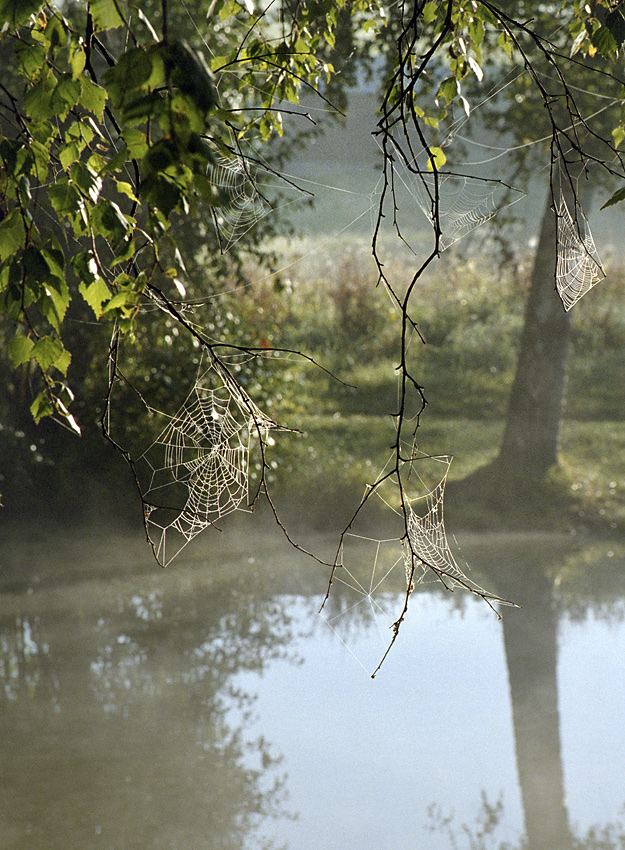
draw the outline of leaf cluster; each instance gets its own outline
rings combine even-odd
[[[296,10],[257,10],[251,0],[203,7],[206,29],[189,39],[176,36],[179,4],[140,5],[120,0],[97,0],[61,7],[31,0],[4,0],[0,5],[0,50],[9,72],[0,86],[0,316],[14,327],[9,349],[14,367],[28,370],[36,394],[30,410],[36,421],[50,414],[79,434],[80,428],[70,409],[72,351],[66,346],[68,317],[89,309],[92,321],[108,323],[131,340],[141,319],[141,306],[172,285],[181,293],[185,265],[171,232],[172,222],[200,217],[232,202],[212,177],[216,160],[244,161],[246,178],[253,183],[252,162],[246,152],[282,133],[281,103],[297,103],[301,86],[315,88],[335,72],[323,56],[335,46],[335,28],[343,0],[299,5]],[[369,0],[358,0],[355,9],[370,9]]]

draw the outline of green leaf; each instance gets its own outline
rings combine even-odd
[[[619,9],[615,9],[606,16],[605,25],[609,30],[619,48],[625,41],[625,19],[622,13]]]
[[[95,258],[91,250],[73,256],[71,263],[79,280],[79,291],[87,303],[92,308],[97,320],[102,316],[102,304],[110,299],[111,294],[106,284],[99,274]]]
[[[23,254],[22,260],[26,276],[25,285],[42,284],[46,282],[50,275],[50,270],[41,251],[33,245],[28,245]]]
[[[614,144],[617,149],[625,138],[625,128],[622,126],[618,126],[612,130],[612,135]]]
[[[57,214],[61,217],[68,215],[76,215],[80,210],[84,203],[81,195],[74,183],[65,178],[61,178],[55,185],[48,187],[48,195],[53,208]]]
[[[442,148],[433,146],[429,150],[430,157],[427,166],[427,170],[431,172],[435,169],[438,170],[443,167],[447,160]]]
[[[75,79],[69,74],[63,74],[59,80],[52,94],[51,104],[53,109],[53,114],[57,115],[62,119],[66,117],[70,109],[73,109],[81,100],[81,81]]]
[[[441,82],[438,90],[438,94],[443,96],[447,103],[451,103],[455,99],[459,92],[459,87],[458,82],[455,77],[451,76]]]
[[[103,183],[102,178],[92,169],[86,164],[82,162],[76,162],[71,169],[71,178],[81,191],[86,198],[87,196],[94,205],[98,202]]]
[[[22,215],[18,209],[13,209],[0,223],[0,263],[15,254],[18,249],[24,245],[26,235]]]
[[[79,160],[81,151],[81,147],[78,143],[75,142],[67,144],[59,150],[58,154],[61,165],[64,170],[67,170],[71,165]]]
[[[601,208],[601,210],[608,208],[612,206],[625,200],[625,188],[620,188],[622,189],[617,190]]]
[[[26,336],[20,335],[16,335],[8,344],[9,353],[16,368],[32,358],[32,350],[34,346],[33,340]]]
[[[202,53],[196,52],[184,41],[175,41],[163,46],[163,53],[164,61],[172,82],[184,93],[188,95],[202,112],[207,112],[218,104],[219,100],[212,73]]]
[[[90,0],[89,4],[89,10],[92,16],[95,30],[104,30],[113,29],[124,25],[123,19],[119,13],[117,8],[117,4],[111,0]]]
[[[163,213],[167,219],[177,206],[178,206],[182,199],[182,192],[178,184],[161,174],[152,174],[147,176],[140,186],[140,195],[148,203],[153,205]]]
[[[36,424],[43,418],[47,416],[51,416],[54,413],[52,404],[46,391],[44,390],[39,393],[30,406],[30,411]]]
[[[48,119],[54,116],[55,110],[52,101],[53,94],[56,87],[56,79],[53,74],[49,74],[28,90],[24,96],[24,108],[31,119],[38,121]]]
[[[429,0],[425,4],[422,11],[422,19],[425,24],[432,23],[436,19],[438,12],[438,4],[433,0]]]
[[[514,47],[510,38],[506,34],[502,32],[499,36],[497,40],[497,44],[501,47],[509,58],[512,58]]]
[[[70,302],[70,292],[65,280],[55,277],[49,277],[44,295],[39,300],[38,304],[43,315],[52,326],[59,333],[66,312]]]
[[[619,46],[613,34],[607,26],[602,25],[592,34],[591,43],[604,58],[608,59],[612,58],[616,55]]]
[[[45,35],[50,48],[54,53],[58,49],[66,46],[68,39],[68,34],[61,19],[58,15],[54,14],[48,17],[45,28]]]
[[[43,45],[33,42],[22,41],[18,43],[15,49],[18,58],[20,71],[30,80],[35,80],[41,76],[46,60],[47,52]]]
[[[124,240],[131,227],[130,223],[124,215],[117,204],[102,198],[92,211],[92,221],[98,233],[108,241],[114,247]]]
[[[41,250],[44,258],[53,276],[64,279],[65,275],[65,256],[61,247],[55,236],[50,236],[45,245]]]
[[[73,47],[70,54],[69,62],[73,78],[78,79],[83,72],[86,64],[86,55],[81,44]]]
[[[43,336],[34,344],[31,355],[31,358],[36,360],[44,372],[53,366],[59,368],[59,364],[64,365],[60,362],[63,357],[65,350],[62,343],[58,338],[50,336]],[[63,367],[59,370],[63,371]]]
[[[126,94],[133,89],[139,88],[148,82],[152,74],[153,66],[151,55],[145,48],[135,47],[122,54],[114,66],[105,73],[104,80],[109,87],[111,94],[117,105],[123,103]]]
[[[219,17],[222,22],[233,15],[237,13],[239,7],[235,0],[226,0],[221,6],[219,12]]]
[[[148,142],[146,134],[143,130],[132,128],[124,128],[123,138],[127,148],[126,155],[128,160],[137,159],[141,159],[145,154],[148,148]]]
[[[143,159],[143,166],[147,173],[154,173],[164,171],[172,165],[180,161],[180,151],[172,139],[162,139],[150,147]]]
[[[94,82],[84,75],[79,77],[80,87],[80,103],[82,107],[95,115],[100,122],[103,117],[104,110],[108,96],[107,90]]]
[[[133,122],[142,121],[157,116],[165,111],[166,101],[162,94],[158,90],[148,94],[135,97],[123,105],[123,113],[124,121],[129,122]]]
[[[15,28],[24,22],[31,14],[35,14],[44,4],[35,0],[0,0],[0,25],[8,24],[10,27]]]
[[[136,247],[135,242],[133,238],[128,238],[116,246],[115,257],[111,264],[111,268],[112,268],[131,259],[135,255]]]
[[[84,299],[94,312],[96,319],[100,319],[103,313],[103,309],[102,305],[110,299],[111,295],[109,290],[106,284],[102,278],[98,277],[92,283],[88,284],[81,282],[79,285],[79,291]]]

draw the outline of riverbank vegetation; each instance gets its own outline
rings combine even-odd
[[[410,348],[411,364],[429,403],[419,421],[418,448],[425,454],[452,455],[448,508],[469,524],[567,528],[594,526],[616,529],[625,520],[625,417],[621,378],[625,371],[625,273],[614,263],[606,280],[573,315],[567,399],[562,427],[559,463],[542,482],[532,481],[506,505],[489,505],[484,493],[466,491],[455,483],[491,462],[499,449],[516,365],[531,256],[518,255],[502,263],[475,248],[473,252],[445,255],[435,270],[422,280],[414,301],[420,339],[415,332]],[[274,477],[310,495],[320,494],[320,506],[326,503],[328,489],[362,491],[389,458],[397,399],[397,353],[394,349],[396,312],[386,293],[375,285],[375,268],[368,255],[366,241],[340,239],[320,252],[314,241],[294,243],[285,250],[283,266],[301,258],[287,275],[277,275],[247,289],[241,297],[263,316],[272,317],[265,329],[273,345],[303,349],[333,374],[300,364],[281,366],[290,373],[277,414],[306,433],[279,439],[276,455],[281,459]],[[410,257],[398,255],[393,278],[410,280]]]
[[[459,523],[482,528],[517,527],[617,531],[625,521],[625,412],[621,380],[625,371],[625,272],[614,263],[601,287],[590,293],[573,316],[567,402],[562,428],[560,463],[540,485],[528,479],[527,490],[504,506],[464,491],[458,483],[491,461],[498,451],[516,363],[531,256],[519,255],[502,264],[480,251],[444,255],[442,261],[422,280],[414,302],[418,328],[409,347],[413,370],[423,387],[428,404],[419,421],[418,448],[425,454],[453,456],[448,485],[448,516]],[[274,242],[272,266],[246,268],[247,285],[239,285],[218,298],[220,316],[235,315],[267,346],[305,352],[316,364],[301,357],[270,354],[258,363],[256,394],[263,389],[271,416],[295,431],[276,434],[267,452],[268,482],[286,518],[304,513],[314,523],[347,523],[366,485],[374,480],[390,456],[397,399],[397,310],[377,283],[367,239],[343,237],[320,244],[318,237]],[[91,430],[80,439],[41,424],[42,443],[27,442],[20,432],[4,433],[3,490],[7,512],[23,511],[25,505],[39,504],[52,515],[105,516],[110,509],[133,520],[141,512],[134,485],[121,459],[103,441],[94,415]],[[392,274],[410,280],[411,256],[397,253]],[[99,385],[87,372],[83,393],[97,413]],[[138,435],[154,427],[145,413],[132,419],[132,430]],[[195,374],[173,373],[182,394],[193,384]]]

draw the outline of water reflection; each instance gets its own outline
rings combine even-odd
[[[511,700],[517,770],[523,807],[525,834],[521,847],[525,850],[571,850],[575,848],[618,848],[625,842],[625,827],[621,820],[599,827],[592,826],[583,834],[573,835],[566,799],[561,734],[560,707],[571,708],[559,696],[558,658],[560,624],[565,619],[583,620],[593,614],[615,622],[622,620],[624,583],[622,573],[623,555],[614,563],[614,551],[609,545],[581,548],[574,545],[570,538],[554,539],[540,537],[526,539],[506,554],[492,537],[489,546],[482,541],[477,563],[490,584],[505,598],[512,599],[522,607],[502,609],[503,637]],[[483,793],[482,802],[473,827],[464,824],[460,830],[471,848],[493,847],[496,828],[506,818],[501,799],[491,804]],[[431,816],[439,831],[446,832],[451,846],[459,846],[451,820],[435,810]],[[616,793],[625,796],[625,790],[605,789],[606,794]],[[609,561],[600,565],[602,548]],[[590,570],[596,582],[588,582]]]
[[[0,822],[1,848],[88,848],[238,848],[261,845],[262,824],[270,817],[289,817],[279,753],[261,735],[251,736],[247,730],[254,695],[231,686],[232,673],[244,670],[259,672],[278,659],[296,662],[290,647],[296,627],[281,602],[243,585],[240,577],[218,584],[186,571],[97,587],[103,595],[95,601],[91,584],[55,589],[52,600],[41,594],[3,597],[3,609],[22,610],[0,618],[0,680],[2,684],[0,773],[4,800]],[[137,587],[157,582],[161,585],[142,592]]]
[[[9,850],[99,848],[114,850],[287,847],[291,850],[382,850],[387,846],[415,846],[422,850],[606,850],[625,846],[625,829],[617,814],[625,794],[617,780],[624,746],[618,710],[597,722],[590,707],[579,721],[579,706],[590,698],[577,683],[587,681],[590,662],[579,650],[599,623],[612,623],[615,644],[624,646],[625,552],[601,543],[576,546],[569,538],[463,538],[463,551],[480,583],[523,606],[504,610],[501,624],[484,606],[460,596],[446,596],[431,587],[414,595],[403,635],[374,683],[356,662],[370,653],[376,662],[389,634],[380,634],[372,607],[354,604],[351,588],[337,586],[326,615],[342,625],[333,632],[316,617],[326,575],[301,563],[287,546],[281,555],[260,540],[243,542],[169,570],[76,581],[76,565],[65,572],[72,580],[2,595],[0,621],[1,847]],[[608,809],[591,808],[581,816],[578,802],[607,728],[612,731],[597,794],[609,802]],[[569,623],[578,631],[574,651],[562,640]],[[401,598],[401,585],[379,598],[383,606]],[[604,702],[625,703],[615,681]],[[581,738],[590,742],[579,765]]]

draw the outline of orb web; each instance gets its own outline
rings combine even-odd
[[[556,288],[566,311],[570,310],[588,291],[606,277],[601,264],[588,222],[580,206],[576,203],[574,219],[562,195],[556,207],[557,225],[557,247]]]
[[[209,166],[208,177],[216,193],[218,203],[212,210],[213,219],[223,251],[227,251],[237,242],[259,221],[270,212],[271,206],[259,193],[255,179],[252,175],[248,164],[242,156],[229,157],[221,156],[216,158],[215,163]]]
[[[348,532],[343,537],[337,559],[339,566],[335,574],[333,590],[320,612],[322,619],[364,670],[370,675],[389,642],[389,629],[396,618],[406,587],[404,562],[400,538],[379,539]],[[369,641],[358,640],[358,653],[354,649],[354,643],[364,630],[369,634]]]
[[[430,580],[447,591],[462,589],[482,599],[493,609],[495,603],[512,604],[486,591],[468,575],[469,567],[460,567],[449,542],[444,521],[444,499],[446,482],[452,458],[448,456],[423,456],[417,460],[436,463],[436,485],[428,486],[416,469],[416,459],[406,463],[412,488],[422,491],[410,499],[404,490],[404,509],[392,509],[393,514],[403,519],[404,537],[377,539],[348,532],[343,535],[331,581],[334,588],[324,601],[321,612],[326,623],[349,648],[350,630],[358,624],[374,626],[379,638],[368,661],[369,668],[357,657],[359,664],[370,671],[374,656],[377,663],[371,676],[376,675],[394,643],[407,612],[410,597],[418,585]],[[442,476],[438,467],[443,466]]]
[[[425,152],[408,165],[397,149],[393,167],[393,191],[397,207],[397,218],[410,216],[415,202],[434,229],[439,231],[439,250],[444,251],[507,208],[521,200],[525,193],[508,185],[500,180],[473,175],[440,170],[435,175],[427,166],[428,160]]]
[[[152,414],[168,420],[158,437],[133,463],[143,502],[145,529],[157,560],[163,566],[167,566],[193,538],[220,519],[236,510],[247,506],[249,483],[250,449],[255,437],[261,442],[269,429],[277,427],[274,422],[264,415],[227,372],[214,364],[201,374],[180,408],[171,416],[152,409]]]

